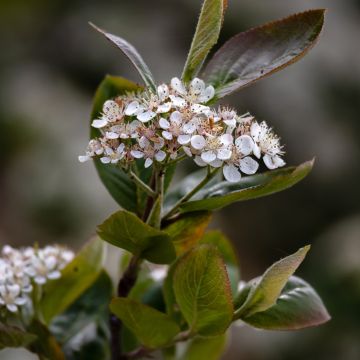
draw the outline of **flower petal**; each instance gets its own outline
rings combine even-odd
[[[83,163],[90,160],[91,158],[90,156],[86,155],[82,155],[78,156],[78,158],[79,162]]]
[[[156,113],[150,110],[143,112],[138,114],[137,117],[138,120],[144,123],[149,121],[155,117],[156,115]]]
[[[158,151],[155,155],[155,159],[159,162],[163,161],[166,157],[166,153],[163,151],[162,150]]]
[[[141,108],[140,105],[138,101],[132,101],[132,102],[128,104],[125,110],[125,114],[128,116],[132,116],[136,114],[140,109]]]
[[[160,100],[163,101],[169,96],[169,89],[167,85],[165,84],[161,84],[163,85],[159,85],[157,89],[157,93]]]
[[[190,148],[185,146],[182,147],[182,148],[184,152],[188,157],[192,157],[193,154],[192,153]]]
[[[157,108],[157,113],[165,113],[169,112],[172,106],[172,103],[171,102],[167,102],[163,104],[160,104]]]
[[[206,142],[204,137],[200,135],[193,135],[191,139],[191,144],[194,149],[199,150],[203,149],[205,147],[206,143]]]
[[[259,122],[255,122],[251,125],[250,129],[250,133],[253,138],[255,142],[259,141],[259,139],[261,131],[261,126],[257,123]]]
[[[178,111],[174,111],[170,116],[170,121],[173,122],[178,125],[179,124],[180,124],[182,120],[182,116],[180,112]]]
[[[252,151],[254,147],[254,142],[252,138],[248,135],[242,135],[235,140],[235,144],[238,150],[244,155],[249,155]]]
[[[179,135],[177,139],[178,143],[182,145],[188,144],[189,143],[191,139],[190,135]]]
[[[184,85],[180,79],[176,77],[175,77],[171,79],[171,85],[172,89],[173,89],[178,93],[182,95],[186,95],[186,90]]]
[[[145,161],[144,166],[146,168],[150,167],[153,163],[153,160],[151,158],[147,158]]]
[[[201,103],[206,103],[211,100],[214,96],[215,95],[215,91],[214,87],[210,85],[202,92],[198,98],[198,101]]]
[[[108,123],[107,119],[105,118],[100,118],[102,119],[97,119],[93,120],[92,125],[92,127],[97,128],[101,128],[107,125]]]
[[[250,175],[255,174],[259,167],[259,165],[257,161],[248,156],[240,160],[240,164],[239,167],[242,172],[248,175]]]
[[[172,140],[173,138],[173,136],[171,132],[166,131],[162,131],[162,136],[167,140]]]
[[[195,78],[191,81],[190,86],[190,92],[195,95],[199,95],[203,92],[205,91],[205,85],[204,81],[198,78]]]
[[[236,182],[240,181],[241,177],[241,175],[238,169],[233,165],[225,165],[223,168],[223,174],[226,180],[230,182]]]
[[[130,152],[133,157],[139,159],[144,157],[144,153],[138,150],[131,150],[131,152]]]
[[[159,122],[159,126],[163,129],[169,129],[170,125],[170,122],[164,118],[160,118]]]
[[[223,165],[223,161],[222,161],[218,159],[215,160],[210,163],[210,166],[217,168],[219,168]]]
[[[228,149],[219,149],[217,152],[217,158],[221,160],[226,160],[230,159],[232,155],[232,151]]]
[[[184,123],[182,130],[183,128],[184,133],[189,134],[193,134],[196,130],[197,127],[195,122],[193,121],[191,121],[189,122],[185,124]]]
[[[211,151],[206,151],[201,154],[201,159],[206,163],[210,163],[216,159],[216,155],[215,152]]]
[[[227,146],[231,144],[233,144],[233,136],[230,134],[224,134],[220,136],[219,139],[223,145]]]
[[[172,102],[172,103],[175,107],[184,108],[186,106],[186,102],[183,98],[172,95],[169,96]]]
[[[201,167],[204,167],[208,165],[207,163],[202,160],[200,156],[195,156],[194,161],[196,164],[197,165]]]
[[[110,132],[106,132],[105,137],[108,139],[115,139],[119,138],[119,134],[115,133],[116,132],[108,131]]]

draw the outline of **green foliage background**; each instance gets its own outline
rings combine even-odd
[[[316,165],[310,177],[292,189],[271,197],[234,205],[215,215],[214,227],[220,226],[236,245],[244,278],[249,279],[260,273],[274,261],[306,243],[313,243],[313,249],[299,273],[316,287],[333,316],[332,322],[322,327],[295,333],[260,333],[247,328],[236,328],[233,335],[242,337],[242,342],[234,342],[225,359],[355,359],[360,357],[359,335],[360,331],[359,302],[360,247],[359,192],[358,188],[360,144],[358,133],[360,82],[359,60],[360,46],[350,41],[359,33],[360,4],[356,0],[330,2],[323,0],[297,3],[280,0],[271,1],[256,0],[229,1],[230,8],[219,43],[239,31],[311,7],[328,7],[328,21],[320,43],[308,58],[280,73],[226,100],[241,111],[249,111],[273,124],[287,146],[289,164],[296,164],[317,155]],[[115,210],[116,206],[97,178],[93,166],[77,164],[77,154],[82,152],[87,141],[88,119],[93,92],[105,73],[119,74],[136,81],[138,77],[123,58],[86,25],[89,20],[125,37],[137,47],[159,80],[167,81],[171,76],[180,74],[198,14],[200,1],[181,0],[176,2],[157,0],[154,7],[144,0],[125,2],[92,0],[82,1],[5,0],[0,3],[0,37],[3,47],[0,56],[0,184],[0,242],[13,244],[63,242],[77,248],[106,216]],[[9,354],[0,352],[0,359],[9,359]]]

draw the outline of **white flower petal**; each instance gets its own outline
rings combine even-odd
[[[202,160],[200,156],[195,156],[194,161],[198,166],[203,167],[207,166],[208,164]]]
[[[152,111],[149,110],[138,114],[137,117],[138,120],[144,123],[149,121],[155,117],[156,115],[156,113]]]
[[[60,271],[53,271],[47,274],[48,279],[52,279],[51,280],[57,279],[61,277],[61,275]]]
[[[163,161],[166,157],[166,153],[163,151],[162,150],[158,151],[155,155],[155,159],[159,162]]]
[[[21,306],[25,304],[26,304],[27,300],[27,299],[23,297],[20,297],[16,298],[14,302],[16,305]]]
[[[37,284],[42,285],[46,283],[46,278],[43,276],[42,276],[39,275],[35,276],[34,280]]]
[[[285,165],[285,162],[278,156],[271,156],[267,154],[265,156],[264,154],[263,160],[268,169],[272,170]]]
[[[150,167],[153,163],[153,160],[151,158],[147,158],[145,161],[144,166],[146,168]]]
[[[230,182],[236,182],[240,181],[241,177],[241,175],[238,169],[233,165],[225,165],[223,168],[223,174],[226,180]]]
[[[119,134],[109,131],[111,132],[106,132],[106,134],[105,135],[107,139],[115,139],[119,138]]]
[[[190,148],[185,146],[182,147],[184,148],[182,148],[184,152],[188,157],[192,157],[192,153]]]
[[[280,157],[280,156],[277,155],[273,156],[273,161],[277,166],[278,167],[282,167],[286,165],[285,161]]]
[[[261,132],[261,126],[256,122],[255,122],[251,125],[250,129],[250,133],[253,138],[255,142],[259,141],[259,139]]]
[[[178,93],[182,95],[186,95],[186,90],[184,85],[180,79],[176,77],[175,77],[171,79],[171,87]]]
[[[233,136],[230,134],[224,134],[220,136],[219,139],[223,145],[227,146],[231,144],[233,144]]]
[[[177,139],[178,143],[182,145],[188,144],[189,143],[191,139],[190,135],[179,135]]]
[[[215,160],[210,163],[210,166],[217,168],[219,168],[223,165],[223,161],[218,159]]]
[[[139,110],[140,109],[140,105],[138,101],[132,101],[132,102],[128,104],[125,110],[125,114],[128,116],[132,116],[136,114]]]
[[[90,156],[86,155],[82,155],[78,156],[78,158],[79,162],[83,163],[90,160],[91,158]]]
[[[136,150],[131,150],[131,152],[130,152],[133,157],[139,159],[144,157],[144,153],[140,151]]]
[[[204,81],[198,78],[194,78],[191,82],[190,85],[190,89],[191,93],[195,95],[199,95],[203,92],[205,91],[205,85]]]
[[[216,155],[215,152],[211,151],[206,151],[201,154],[201,159],[206,163],[210,163],[216,159]]]
[[[171,102],[167,102],[167,103],[162,104],[157,107],[157,113],[165,113],[169,112],[172,106],[172,103]]]
[[[182,120],[182,116],[180,112],[178,111],[174,111],[170,116],[170,121],[175,123],[176,124],[180,124]]]
[[[232,120],[225,120],[223,121],[227,126],[231,128],[235,128],[236,124],[236,120],[234,119],[230,119]]]
[[[248,175],[250,175],[255,174],[259,167],[259,164],[255,160],[248,156],[240,160],[240,164],[239,167],[242,172]]]
[[[191,139],[191,144],[194,149],[199,150],[203,149],[205,147],[206,143],[206,142],[204,137],[200,135],[193,135]]]
[[[109,164],[111,162],[111,158],[107,157],[101,157],[100,160],[103,164]]]
[[[186,102],[183,98],[172,95],[169,96],[172,102],[173,106],[181,108],[184,108],[186,106]]]
[[[258,146],[255,142],[253,150],[253,153],[259,160],[261,156],[261,150],[259,146]]]
[[[116,121],[117,119],[122,117],[122,115],[121,110],[119,106],[115,101],[111,100],[108,100],[104,103],[103,108],[103,112],[106,117],[111,122]]]
[[[163,101],[169,96],[169,89],[167,85],[165,84],[161,84],[163,85],[159,85],[157,89],[157,93],[160,100]]]
[[[221,160],[226,160],[230,159],[232,155],[232,151],[228,149],[219,149],[217,152],[217,158]]]
[[[164,118],[160,118],[159,122],[159,126],[163,129],[169,129],[170,125],[170,122]]]
[[[106,118],[101,118],[103,119],[97,119],[93,120],[92,125],[92,127],[97,128],[101,128],[107,125],[108,123],[108,122]]]
[[[14,304],[7,304],[6,306],[9,311],[14,313],[17,312],[18,309],[16,305]]]
[[[18,296],[20,292],[20,286],[17,284],[11,284],[13,285],[8,285],[7,288],[8,291],[11,296],[14,297]]]
[[[204,114],[206,115],[210,110],[211,109],[207,106],[206,106],[199,104],[193,104],[191,107],[191,111],[195,113],[196,114]]]
[[[189,134],[193,134],[196,130],[197,127],[195,122],[193,121],[191,121],[183,125],[183,129],[184,133]]]
[[[205,89],[198,98],[198,101],[202,103],[206,103],[211,100],[214,96],[215,95],[215,91],[214,87],[210,85]]]
[[[167,140],[172,140],[173,138],[173,136],[171,132],[166,131],[162,131],[162,136]]]
[[[254,142],[252,138],[248,135],[242,135],[235,140],[235,144],[238,150],[244,155],[249,155],[252,151],[254,147]]]

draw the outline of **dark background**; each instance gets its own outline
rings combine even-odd
[[[260,200],[236,204],[216,214],[213,226],[222,228],[235,244],[240,258],[243,278],[247,280],[258,275],[274,261],[309,243],[314,247],[298,273],[317,287],[334,319],[323,327],[291,333],[256,331],[246,327],[235,327],[231,345],[224,359],[264,360],[281,359],[330,359],[353,360],[360,359],[360,206],[359,202],[360,154],[359,122],[360,108],[360,2],[356,0],[336,1],[230,0],[220,43],[238,32],[287,15],[311,8],[328,8],[325,29],[317,46],[300,62],[226,99],[225,103],[233,105],[241,112],[251,111],[259,120],[266,119],[282,137],[287,149],[286,161],[290,164],[297,164],[316,156],[315,168],[308,178],[288,191]],[[201,0],[133,0],[129,1],[71,0],[0,0],[0,242],[15,245],[58,242],[77,248],[94,232],[95,226],[117,208],[99,180],[91,163],[80,165],[76,156],[84,151],[88,138],[88,121],[94,89],[106,73],[121,75],[139,82],[138,76],[123,56],[87,25],[89,20],[127,39],[138,48],[159,82],[181,74],[201,4]],[[0,359],[11,359],[10,352],[0,352]]]

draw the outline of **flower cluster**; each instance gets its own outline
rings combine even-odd
[[[30,247],[19,249],[15,249],[7,245],[3,247],[0,260],[0,306],[4,306],[11,312],[16,312],[19,306],[24,305],[30,301],[29,295],[33,289],[33,284],[44,285],[48,279],[58,279],[61,275],[61,270],[74,258],[74,253],[66,248],[59,246],[47,246],[41,249]]]
[[[156,94],[146,91],[139,93],[130,93],[105,102],[103,109],[102,116],[92,122],[92,126],[98,129],[100,136],[90,141],[85,155],[79,156],[79,161],[84,162],[93,158],[99,158],[103,164],[120,164],[123,168],[128,168],[128,164],[137,159],[144,159],[144,167],[150,167],[154,161],[161,163],[171,161],[184,154],[193,158],[196,164],[200,166],[222,167],[225,179],[231,182],[236,182],[240,180],[242,174],[255,174],[259,166],[258,160],[262,158],[266,166],[271,170],[286,165],[282,158],[283,152],[279,137],[275,135],[265,122],[258,123],[250,114],[239,116],[235,110],[226,107],[212,108],[207,105],[215,96],[215,90],[213,86],[206,86],[202,80],[195,77],[187,87],[179,78],[173,78],[169,85],[163,84],[158,86]]]

